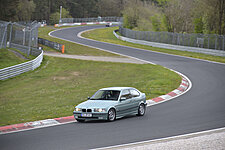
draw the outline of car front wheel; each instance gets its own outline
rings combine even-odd
[[[145,108],[146,109],[144,104],[140,104],[138,110],[138,116],[144,116],[145,112]]]
[[[112,122],[113,121],[116,119],[116,113],[114,109],[110,109],[108,112],[108,121]]]

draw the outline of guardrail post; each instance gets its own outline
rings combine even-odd
[[[215,34],[216,39],[215,37],[215,49],[217,49],[217,36]]]
[[[7,44],[7,38],[8,34],[7,36],[8,32],[7,34],[8,25],[7,23],[5,30],[5,34],[4,43],[4,48],[6,48]]]
[[[24,32],[23,37],[23,45],[25,45],[26,32],[26,26],[23,30],[23,34]]]
[[[7,34],[6,36],[7,32],[7,26],[9,25],[4,25],[5,28],[4,31],[2,38],[1,44],[0,48],[4,47],[5,49],[5,45],[6,46],[4,42],[6,38]]]
[[[9,45],[7,46],[11,47],[12,34],[13,26],[13,25],[10,21],[10,28],[9,41]]]
[[[31,48],[31,31],[33,30],[27,30],[30,32],[29,35],[29,39],[28,48],[27,57],[29,57]]]
[[[222,49],[225,50],[224,48],[225,42],[225,37],[223,36],[222,35],[223,38]]]

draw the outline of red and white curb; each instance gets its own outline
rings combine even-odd
[[[38,121],[23,123],[5,126],[0,127],[0,134],[4,134],[22,131],[31,130],[33,129],[46,127],[60,125],[69,123],[73,122],[77,122],[76,121],[73,116],[69,116],[67,117],[63,117],[59,118],[49,119]],[[176,71],[169,69],[174,72],[175,72],[181,76],[182,77],[182,81],[179,87],[171,92],[165,95],[159,96],[159,97],[148,100],[147,101],[147,106],[151,106],[165,102],[173,99],[179,96],[184,94],[191,89],[192,85],[191,81],[183,74],[180,73]],[[50,34],[51,32],[48,34],[51,36]],[[88,24],[87,22],[86,24]],[[60,28],[59,30],[61,30]],[[65,40],[64,38],[63,40]],[[82,45],[84,45],[83,43]],[[86,46],[88,46],[87,44]],[[106,51],[105,49],[104,51]],[[148,62],[147,60],[146,62]],[[150,61],[149,63],[151,63]]]
[[[111,23],[114,24],[119,24],[119,22],[88,22],[86,23],[67,23],[59,24],[55,24],[55,27],[69,26],[73,26],[86,25],[99,25]]]
[[[29,130],[39,128],[47,127],[51,126],[60,125],[68,123],[75,122],[74,116],[67,116],[69,117],[65,117],[50,119],[42,120],[38,121],[23,123],[11,125],[5,126],[0,127],[0,134],[4,134],[16,132]]]
[[[49,119],[31,122],[17,124],[5,126],[0,127],[0,134],[4,134],[22,131],[31,130],[33,129],[46,127],[60,125],[69,123],[73,122],[77,122],[76,121],[74,118],[74,116],[69,116],[67,117],[63,117],[59,118]],[[182,81],[179,87],[171,92],[165,95],[159,96],[159,97],[148,100],[147,101],[147,106],[151,106],[165,102],[181,95],[187,92],[191,87],[191,81],[185,76],[177,72],[177,73],[181,75],[182,79]]]
[[[190,80],[184,75],[180,73],[173,70],[170,70],[176,72],[178,74],[182,77],[182,81],[179,87],[171,92],[166,94],[167,95],[163,95],[149,100],[147,100],[147,106],[151,106],[161,103],[168,101],[177,97],[184,94],[188,91],[189,91],[192,86],[192,84]]]

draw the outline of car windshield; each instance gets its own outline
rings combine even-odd
[[[90,99],[91,100],[112,100],[117,101],[119,97],[120,93],[120,91],[112,90],[100,90],[96,92]]]

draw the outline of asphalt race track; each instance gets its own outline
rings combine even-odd
[[[75,149],[75,150],[96,148],[115,145],[167,137],[218,128],[225,127],[225,64],[214,63],[188,58],[147,51],[99,42],[79,38],[75,35],[80,32],[89,29],[98,28],[104,26],[82,26],[84,27],[67,28],[53,32],[51,35],[68,40],[122,54],[131,56],[158,64],[180,72],[187,76],[192,82],[192,87],[190,91],[185,94],[170,101],[157,105],[148,108],[144,117],[129,117],[118,120],[114,122],[100,122],[78,123],[71,123],[63,125],[37,129],[15,133],[0,135],[0,150],[6,150],[45,149],[51,150],[62,149]]]

